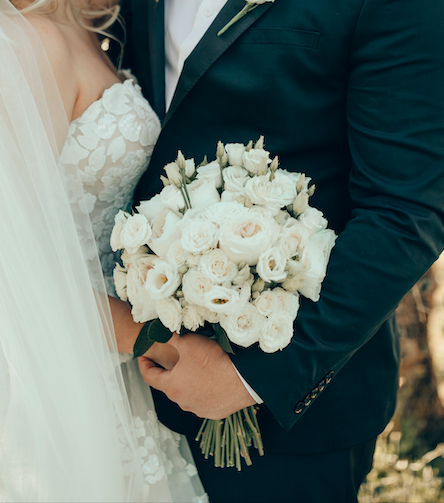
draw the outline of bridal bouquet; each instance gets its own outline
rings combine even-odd
[[[165,166],[166,177],[160,176],[165,186],[160,193],[136,207],[137,213],[131,214],[121,211],[117,214],[111,240],[113,251],[123,250],[121,258],[123,266],[116,264],[114,279],[117,293],[122,300],[130,300],[134,321],[145,322],[134,347],[134,357],[144,354],[154,342],[167,342],[173,332],[201,331],[216,339],[226,352],[233,352],[232,344],[246,348],[257,343],[263,352],[272,353],[283,349],[290,343],[293,333],[293,324],[298,312],[300,294],[314,301],[318,300],[328,261],[336,236],[319,210],[308,205],[315,188],[304,174],[280,170],[278,157],[271,160],[262,136],[256,144],[217,144],[216,161],[204,161],[196,167],[193,159],[185,159],[180,151],[176,161]],[[204,456],[214,455],[216,466],[235,466],[241,470],[241,456],[250,465],[249,447],[253,444],[263,455],[263,449],[254,406],[238,412],[223,421],[205,420],[198,435]]]

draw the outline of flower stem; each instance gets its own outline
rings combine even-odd
[[[242,10],[229,21],[217,34],[217,36],[221,36],[223,34],[233,25],[248,13],[252,10],[258,6],[258,4],[252,4],[248,1],[247,3]]]

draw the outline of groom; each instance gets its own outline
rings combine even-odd
[[[155,398],[159,418],[174,430],[187,434],[204,485],[212,502],[356,502],[359,486],[371,466],[375,439],[393,415],[397,392],[399,343],[394,311],[401,299],[437,258],[444,245],[444,4],[439,0],[294,0],[256,1],[259,5],[218,37],[218,33],[247,3],[243,0],[124,0],[122,8],[127,30],[126,60],[163,125],[150,165],[136,190],[136,201],[150,197],[161,189],[159,177],[165,164],[174,160],[179,149],[199,163],[205,155],[214,159],[216,141],[246,143],[264,134],[268,151],[279,156],[282,168],[306,173],[318,186],[310,204],[320,209],[339,235],[318,304],[303,299],[290,346],[275,354],[265,354],[257,348],[235,348],[235,356],[229,358],[214,342],[194,334],[172,339],[182,358],[172,371],[164,371],[143,360],[140,367],[146,382],[156,389]],[[194,439],[202,417],[221,418],[254,403],[261,403],[258,415],[266,454],[242,470],[213,468],[213,459],[204,460]]]

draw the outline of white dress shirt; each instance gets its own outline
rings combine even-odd
[[[166,58],[165,71],[166,93],[166,107],[169,108],[185,61],[194,49],[225,4],[227,0],[165,0],[165,54]],[[257,403],[263,403],[263,401],[244,379],[233,364],[239,377],[250,394]]]

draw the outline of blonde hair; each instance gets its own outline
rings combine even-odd
[[[108,6],[104,5],[91,5],[90,0],[87,0],[88,4],[86,8],[79,8],[75,7],[72,0],[67,0],[67,8],[69,8],[76,22],[82,27],[87,30],[98,34],[109,39],[112,39],[119,43],[121,48],[118,66],[119,70],[123,54],[124,40],[123,42],[113,35],[106,31],[117,21],[121,26],[125,37],[125,30],[123,21],[120,15],[120,4],[112,5],[110,0],[108,0]],[[16,5],[22,14],[30,13],[45,14],[54,13],[58,8],[59,4],[59,0],[34,0],[31,4],[21,9],[20,5]],[[88,24],[87,20],[92,21],[92,25]]]

